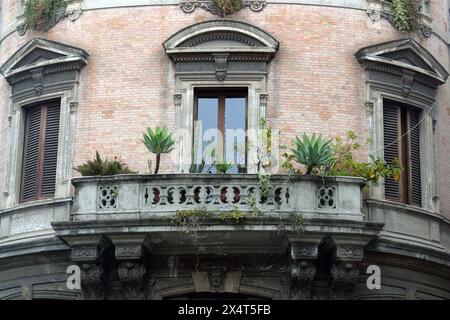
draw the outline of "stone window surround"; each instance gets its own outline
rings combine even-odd
[[[416,107],[422,110],[420,118],[420,156],[422,200],[422,208],[437,213],[439,209],[436,180],[435,138],[433,131],[433,118],[427,111],[433,105],[434,101],[423,102],[412,96],[407,98],[402,95],[401,90],[397,90],[389,85],[374,84],[369,82],[366,84],[367,100],[366,104],[367,110],[368,137],[374,142],[368,146],[368,153],[384,160],[383,113],[383,100],[388,99]],[[370,198],[377,199],[384,199],[384,179],[380,179],[379,183],[372,185],[369,192]]]
[[[24,107],[28,105],[53,99],[61,99],[61,110],[60,127],[58,149],[57,172],[55,198],[64,198],[70,196],[70,179],[72,171],[71,165],[73,156],[73,148],[75,115],[77,104],[75,97],[77,89],[75,85],[72,90],[57,90],[37,96],[29,97],[12,102],[10,107],[11,113],[9,117],[10,124],[9,141],[7,153],[8,155],[7,167],[6,188],[4,206],[7,208],[20,204],[20,193],[22,169],[25,113]]]
[[[192,25],[177,32],[164,42],[165,51],[175,62],[175,91],[174,95],[175,111],[175,124],[178,131],[174,156],[174,172],[181,173],[187,173],[192,160],[193,137],[194,93],[195,88],[218,88],[234,87],[247,88],[248,92],[247,105],[247,128],[249,145],[247,152],[247,173],[257,173],[257,152],[260,119],[266,117],[267,91],[267,64],[277,51],[279,46],[278,41],[264,31],[249,24],[234,20],[223,19],[203,22]],[[213,41],[211,45],[204,45],[209,41]]]
[[[11,95],[9,99],[8,133],[7,160],[5,191],[2,196],[4,202],[0,204],[2,208],[9,208],[20,205],[20,196],[25,119],[25,109],[28,105],[59,98],[61,102],[61,109],[58,148],[57,169],[55,199],[69,197],[71,189],[70,180],[72,172],[73,148],[75,132],[75,120],[78,103],[78,91],[81,68],[87,61],[88,54],[80,49],[39,38],[33,38],[9,58],[1,68],[4,77],[10,84]],[[39,60],[30,64],[20,65],[25,57],[35,49],[48,51],[61,55],[59,57],[44,61]],[[31,75],[33,82],[17,92],[12,92],[15,86]],[[69,80],[58,80],[51,77],[57,75],[67,71],[74,72],[74,78]]]

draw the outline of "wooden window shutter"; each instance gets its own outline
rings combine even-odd
[[[21,196],[21,201],[23,202],[53,197],[55,192],[59,129],[60,113],[60,103],[57,101],[36,106],[31,108],[26,111],[25,122],[25,131],[24,152]]]
[[[411,190],[410,195],[410,203],[418,206],[422,206],[421,195],[421,181],[420,154],[420,129],[418,124],[420,120],[420,111],[416,109],[409,109],[409,130],[411,130],[409,135],[410,157],[410,175],[409,173],[410,179]]]
[[[384,139],[384,159],[387,164],[392,164],[396,158],[399,159],[400,157],[399,150],[399,143],[398,139],[400,130],[400,107],[394,104],[385,103],[383,110]],[[399,182],[387,177],[385,180],[385,198],[391,200],[396,201],[400,201],[400,186]]]

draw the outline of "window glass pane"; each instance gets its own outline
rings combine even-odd
[[[245,139],[246,117],[246,99],[242,97],[237,98],[225,98],[225,158],[227,163],[232,163],[233,167],[228,171],[231,173],[238,173],[238,165],[245,166],[245,156],[246,152]]]
[[[219,98],[198,98],[198,105],[196,129],[196,140],[194,152],[195,163],[200,164],[203,158],[207,164],[212,164],[217,151],[218,131],[217,129],[218,125],[218,114]]]

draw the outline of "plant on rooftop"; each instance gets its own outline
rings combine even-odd
[[[154,175],[158,173],[160,165],[161,154],[166,153],[170,153],[174,148],[175,142],[171,134],[166,127],[161,127],[157,126],[154,131],[152,128],[147,128],[147,132],[143,132],[143,139],[142,141],[148,150],[150,152],[156,154],[156,162],[155,166]]]
[[[82,176],[96,176],[100,175],[101,176],[121,174],[131,174],[136,173],[128,168],[126,164],[123,161],[119,160],[115,156],[114,160],[102,159],[98,152],[96,150],[96,157],[92,160],[88,160],[83,164],[76,167],[75,170],[81,173]]]
[[[25,19],[27,26],[34,29],[39,30],[43,29],[54,17],[57,11],[62,8],[66,6],[65,0],[27,0],[25,3],[24,13]]]

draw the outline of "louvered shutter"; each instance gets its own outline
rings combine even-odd
[[[420,157],[420,129],[418,124],[420,116],[420,111],[416,109],[409,109],[409,118],[410,138],[409,137],[410,145],[410,173],[411,195],[411,204],[419,206],[422,204],[421,197]]]
[[[55,192],[56,174],[57,159],[59,130],[60,108],[58,105],[52,105],[47,108],[46,116],[47,115],[44,149],[44,152],[41,185],[41,196],[46,197],[53,196]]]
[[[55,190],[59,127],[60,109],[59,102],[54,102],[27,109],[25,119],[25,129],[24,152],[21,195],[21,202],[31,201],[54,196]]]
[[[399,113],[400,107],[394,104],[385,103],[383,110],[384,139],[384,159],[387,164],[392,164],[395,158],[399,159],[399,145],[398,140],[399,134]],[[396,201],[400,201],[400,191],[399,182],[394,180],[395,179],[387,178],[385,180],[385,198],[391,200]]]
[[[34,108],[27,111],[25,122],[25,132],[24,155],[23,165],[22,186],[22,201],[37,200],[37,186],[36,182],[38,178],[38,167],[40,150],[41,124],[41,108]]]

